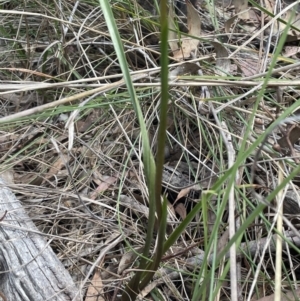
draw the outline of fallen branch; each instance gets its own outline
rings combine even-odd
[[[49,300],[59,300],[63,301],[70,300],[81,300],[75,297],[78,291],[71,277],[54,253],[46,240],[39,234],[37,229],[14,194],[5,185],[1,178],[0,180],[0,210],[3,211],[1,218],[6,211],[3,222],[0,220],[0,240],[1,244],[0,255],[0,290],[7,300],[21,301],[28,300],[42,301]]]

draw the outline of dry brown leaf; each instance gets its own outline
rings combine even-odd
[[[170,5],[168,23],[169,30],[168,35],[168,41],[170,48],[173,53],[179,49],[177,30],[177,29],[174,22],[175,18],[174,9],[173,5]]]
[[[226,21],[224,25],[225,29],[226,34],[227,33],[230,33],[230,29],[232,25],[235,21],[237,18],[236,14],[235,16],[234,16]]]
[[[295,14],[291,11],[288,11],[284,17],[283,19],[287,22],[289,22],[290,21],[292,26],[298,28],[298,30],[292,29],[291,28],[288,32],[288,34],[286,37],[286,42],[290,42],[299,40],[300,38],[300,15],[299,13]],[[280,30],[283,31],[286,25],[284,23],[280,22]]]
[[[200,16],[198,12],[195,8],[190,2],[191,1],[186,1],[187,9],[187,16],[188,34],[192,36],[199,37],[201,33],[201,21]],[[182,59],[189,58],[191,54],[191,52],[196,50],[198,46],[199,42],[199,40],[194,38],[186,37],[182,40],[182,42],[181,49],[176,50],[178,51],[173,52],[174,58],[179,60]]]
[[[228,59],[228,52],[226,48],[220,43],[215,41],[213,41],[210,43],[214,46],[216,53],[216,68],[217,66],[216,73],[217,75],[224,76],[228,75],[230,71],[230,59]]]
[[[104,191],[108,189],[108,187],[114,184],[117,180],[117,178],[116,177],[106,176],[102,176],[102,181],[96,180],[94,181],[99,185],[96,189],[97,192],[99,193]]]
[[[142,301],[146,299],[145,298],[159,283],[158,281],[153,281],[142,290],[137,297],[137,299],[138,301]]]
[[[195,63],[186,62],[184,63],[170,71],[169,75],[171,79],[174,77],[178,76],[191,75],[198,75],[198,70],[202,69]]]
[[[43,178],[36,174],[31,174],[33,173],[25,172],[27,173],[17,174],[19,173],[14,173],[14,180],[16,184],[24,184],[37,185],[41,185],[43,181]]]
[[[264,0],[264,8],[269,11],[269,12],[273,14],[275,11],[275,4],[274,0]],[[272,34],[276,34],[280,31],[284,29],[285,26],[286,25],[280,22],[275,22],[273,25],[272,30]],[[265,17],[265,21],[269,21],[273,18],[272,17],[266,14]],[[270,31],[270,28],[268,28],[266,32],[267,33],[271,32]],[[285,17],[283,16],[280,18],[285,19]]]
[[[288,46],[284,47],[284,57],[292,57],[299,53],[300,51],[300,47],[296,46]]]
[[[286,293],[283,293],[282,291],[282,295],[280,299],[281,301],[285,301],[296,300],[295,298],[295,294],[298,297],[300,297],[300,289],[296,289],[298,290],[292,291],[294,292],[290,291]],[[274,301],[275,299],[275,295],[274,294],[258,299],[252,299],[250,300],[265,301]]]
[[[186,209],[184,205],[185,204],[179,203],[175,208],[176,213],[178,213],[181,218],[184,219],[186,218]]]
[[[193,186],[189,186],[189,187],[182,189],[178,194],[174,203],[174,204],[181,198],[186,196],[191,190],[192,188],[193,190]]]
[[[280,18],[287,22],[291,22],[291,25],[295,27],[300,29],[300,15],[299,13],[295,13],[292,9],[283,14]],[[298,30],[290,29],[287,36],[286,37],[286,42],[290,42],[298,40],[300,37],[300,31]],[[282,22],[275,22],[273,27],[272,28],[272,34],[274,35],[280,32],[281,34],[287,25]],[[274,0],[265,0],[264,3],[265,9],[272,13],[273,14],[275,10],[275,4],[276,4]],[[266,20],[269,21],[273,18],[270,16],[266,16]],[[270,28],[267,28],[267,34],[270,30]]]
[[[274,0],[264,0],[264,8],[269,11],[272,12],[274,11],[275,5],[276,4]]]
[[[60,170],[65,166],[65,162],[67,162],[67,158],[65,155],[63,159],[62,157],[64,155],[60,156],[59,156],[57,160],[54,163],[48,172],[45,176],[43,181],[44,183],[46,179],[50,179],[52,176],[57,175]]]
[[[300,139],[300,127],[299,127],[295,125],[291,125],[287,130],[286,134],[288,135],[284,136],[277,141],[281,149],[281,153],[285,155],[290,154],[294,148],[294,144]]]
[[[105,191],[112,185],[116,183],[117,179],[116,177],[108,176],[103,176],[102,174],[101,179],[94,177],[93,178],[94,182],[99,185],[98,186],[91,194],[90,197],[91,199],[95,199],[98,195],[99,194]]]
[[[7,170],[1,173],[0,174],[1,179],[5,182],[5,184],[11,185],[15,184],[14,178],[14,174],[12,169],[8,169],[10,170]]]
[[[225,247],[228,243],[229,237],[229,229],[226,229],[225,231],[218,240],[217,249],[217,254],[221,253],[224,249]]]
[[[97,269],[89,286],[86,295],[85,301],[105,301],[105,299],[100,295],[103,294],[103,285],[102,281],[101,276],[98,270]]]
[[[231,33],[232,31],[237,32],[241,32],[246,33],[253,32],[260,26],[261,22],[261,16],[253,9],[248,9],[247,12],[247,19],[245,20],[242,18],[240,18],[240,15],[236,15],[226,20],[224,24],[226,34],[227,33]],[[241,27],[237,27],[237,23],[241,23]],[[230,28],[233,27],[233,29]]]
[[[250,58],[248,59],[239,59],[235,60],[238,70],[242,75],[242,76],[249,77],[257,74],[259,69],[259,62],[258,58]]]
[[[168,199],[167,203],[168,201],[167,206],[169,211],[170,210],[169,214],[171,214],[173,216],[177,215],[175,213],[175,211],[173,206],[169,201]]]
[[[81,133],[86,132],[97,119],[98,117],[97,111],[96,110],[92,110],[92,112],[84,119],[86,120],[80,120],[75,122],[77,131]]]
[[[138,248],[140,249],[133,250],[128,252],[123,255],[120,261],[118,268],[118,274],[121,275],[123,271],[131,265],[137,257],[138,256],[137,254],[141,253],[143,250],[143,248]]]
[[[241,19],[249,19],[248,1],[249,0],[233,0],[233,2],[235,9],[236,14],[238,14],[238,17]]]

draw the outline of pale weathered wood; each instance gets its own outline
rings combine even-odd
[[[1,245],[0,252],[0,290],[6,297],[7,301],[34,301],[57,300],[63,301],[68,300],[80,300],[78,291],[71,277],[62,264],[58,259],[47,242],[30,219],[21,204],[16,198],[14,194],[5,185],[1,178],[0,180],[0,218],[6,210],[8,210],[4,220],[0,222],[0,241]]]

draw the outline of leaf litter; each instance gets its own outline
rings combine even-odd
[[[51,245],[74,279],[80,283],[86,300],[92,300],[98,294],[98,300],[111,300],[126,283],[125,275],[130,275],[137,259],[135,251],[142,249],[148,218],[147,190],[144,179],[140,154],[139,128],[125,88],[115,86],[80,107],[76,101],[37,113],[9,124],[0,124],[1,171],[9,186],[23,203],[32,219],[43,233],[57,235]],[[277,7],[275,1],[263,1],[268,14],[250,5],[249,1],[217,2],[215,8],[200,0],[196,5],[187,1],[186,14],[171,9],[169,13],[171,18],[169,41],[171,64],[178,64],[170,69],[170,93],[168,139],[164,177],[164,191],[169,201],[168,234],[172,233],[178,224],[201,198],[201,190],[208,191],[226,169],[228,158],[223,149],[220,133],[207,102],[213,104],[237,146],[243,138],[243,130],[246,126],[259,89],[250,92],[246,85],[218,86],[219,77],[231,79],[235,76],[242,80],[255,82],[264,77],[284,26],[283,22],[291,19],[295,28],[290,29],[282,54],[277,59],[276,68],[291,66],[299,58],[297,50],[299,14],[292,11],[293,5],[277,18],[280,22],[273,22],[273,18],[288,6]],[[80,32],[78,36],[70,31],[64,36],[63,52],[58,46],[57,28],[45,17],[54,8],[38,5],[43,14],[27,18],[31,28],[36,28],[36,36],[30,35],[27,27],[12,15],[4,13],[6,31],[12,30],[15,38],[23,42],[23,33],[27,38],[27,44],[15,45],[7,39],[7,45],[2,47],[0,72],[3,84],[14,84],[10,91],[1,92],[1,118],[19,111],[24,111],[91,88],[112,83],[122,77],[101,12],[90,4],[82,2],[74,15],[73,26]],[[116,21],[125,44],[128,63],[133,71],[149,72],[147,78],[137,82],[137,92],[148,127],[150,140],[155,152],[158,118],[159,90],[151,85],[158,77],[157,73],[150,73],[150,69],[159,63],[159,29],[153,17],[158,15],[151,3],[144,7],[140,0],[134,7],[125,2],[114,4]],[[184,292],[189,299],[194,284],[190,277],[190,271],[197,270],[205,253],[203,239],[206,231],[202,222],[204,213],[200,212],[166,256],[168,256],[151,285],[142,292],[140,297],[151,300],[151,293],[156,289],[168,300],[184,300]],[[269,135],[256,172],[258,193],[265,194],[275,188],[278,169],[276,159],[287,159],[286,176],[297,161],[299,149],[299,124],[295,122],[291,124],[282,124]],[[264,243],[264,234],[270,229],[259,218],[247,231],[238,252],[242,254],[249,251],[251,258],[244,256],[241,268],[241,283],[256,282],[258,296],[250,296],[258,300],[271,295],[274,270],[272,265],[274,246],[270,244],[270,251],[263,258],[265,266],[259,279],[254,280],[255,266],[258,261],[254,253],[262,251],[256,242]],[[274,87],[268,87],[258,109],[248,143],[258,135],[265,132],[279,114],[298,100],[300,91],[292,83],[298,77],[299,67],[291,68],[271,74],[275,80],[288,80],[280,98]],[[217,251],[224,249],[228,240],[228,210],[224,210],[221,220],[217,220],[219,194],[208,205],[208,227],[210,235],[214,224],[219,223]],[[241,184],[235,186],[238,196],[236,216],[248,215],[256,203],[251,197],[249,169],[246,165]],[[299,213],[299,180],[291,181],[285,204],[285,212],[295,226],[299,223],[294,213]],[[57,81],[57,88],[36,90],[19,88],[20,81],[24,85],[49,80]],[[65,115],[76,109],[72,147],[67,157],[69,142]],[[285,264],[298,273],[297,262],[286,245]],[[226,282],[221,285],[219,300],[230,300]],[[65,159],[61,160],[50,141],[51,136],[55,138]],[[132,12],[138,25],[124,21],[125,12]],[[200,86],[192,87],[200,78],[207,78],[205,94]],[[79,201],[79,196],[98,218],[94,219]],[[67,163],[79,195],[75,193],[66,168]],[[250,288],[244,286],[240,293],[246,298]],[[210,14],[213,10],[219,23],[217,28]],[[285,282],[283,290],[289,294],[292,289]],[[92,266],[99,254],[101,258],[96,269]],[[298,245],[297,239],[290,233],[289,239]],[[265,217],[272,223],[272,213],[266,213]],[[60,86],[61,82],[72,81],[72,85]],[[222,105],[239,98],[224,109]],[[251,165],[254,157],[250,157],[246,163]],[[261,30],[270,21],[273,25]],[[42,29],[49,24],[48,33]],[[110,237],[117,237],[116,245]],[[22,10],[21,4],[13,9]],[[84,32],[79,30],[84,22]],[[96,12],[86,18],[90,11]],[[286,278],[293,281],[287,272]],[[84,280],[88,274],[90,282]]]

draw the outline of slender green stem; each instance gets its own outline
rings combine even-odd
[[[154,158],[151,150],[146,126],[139,102],[137,99],[127,63],[124,50],[116,24],[111,8],[110,4],[108,0],[99,0],[109,31],[124,77],[131,100],[140,125],[143,149],[143,159],[146,181],[149,193],[149,214],[148,225],[144,249],[139,268],[141,270],[135,274],[135,275],[129,283],[122,296],[122,300],[125,301],[134,300],[138,293],[137,289],[143,272],[142,270],[147,266],[150,250],[152,239],[153,241],[156,208],[155,193],[155,188],[156,168]]]
[[[158,134],[157,152],[156,159],[156,173],[155,190],[156,208],[158,220],[160,224],[161,216],[161,201],[162,179],[165,152],[164,151],[166,138],[167,118],[168,102],[169,98],[168,83],[168,62],[169,64],[168,55],[168,9],[166,0],[162,0],[160,3],[160,9],[161,39],[161,95],[160,112],[160,116]]]
[[[142,257],[139,269],[140,269],[129,283],[126,292],[132,299],[135,298],[137,292],[145,287],[149,283],[158,267],[163,255],[163,247],[165,238],[165,234],[167,215],[167,209],[162,209],[161,201],[162,181],[162,177],[164,161],[164,151],[166,136],[167,119],[168,99],[168,17],[167,0],[161,0],[160,7],[161,16],[160,20],[161,24],[161,96],[160,117],[160,121],[158,133],[158,143],[156,160],[155,179],[155,187],[151,187],[148,182],[149,196],[153,191],[155,195],[155,204],[151,198],[149,201],[149,220],[151,217],[151,225],[154,224],[155,216],[156,211],[159,228],[157,250],[152,263],[147,264],[147,260]],[[151,240],[148,241],[148,236],[146,241],[147,247],[146,249],[148,253],[148,244]],[[139,282],[143,274],[144,276],[141,283]],[[144,251],[144,258],[148,255]],[[145,268],[146,272],[142,272]],[[148,232],[149,236],[150,239],[150,232]]]
[[[139,287],[139,290],[143,290],[150,281],[152,278],[155,272],[158,268],[161,261],[161,259],[164,253],[164,240],[166,232],[167,220],[167,212],[168,214],[167,205],[167,200],[164,196],[164,200],[163,202],[161,220],[159,228],[158,237],[157,247],[153,261],[147,268],[147,272],[144,278],[143,278]]]

